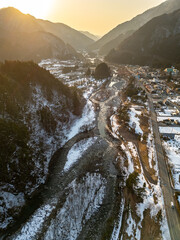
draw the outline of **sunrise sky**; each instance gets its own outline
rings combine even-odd
[[[117,25],[125,21],[129,20],[133,17],[152,7],[164,2],[164,0],[0,0],[0,8],[12,6],[17,8],[24,13],[28,13],[38,18],[47,19],[54,22],[61,22],[66,24],[78,30],[86,30],[90,32],[98,35],[102,35],[106,33]]]

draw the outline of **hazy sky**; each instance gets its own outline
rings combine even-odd
[[[56,22],[61,22],[66,24],[78,30],[86,30],[91,32],[95,34],[102,35],[110,30],[120,23],[130,19],[135,16],[152,7],[164,2],[164,0],[0,0],[0,8],[9,6],[13,6],[25,13],[29,13],[33,15],[38,18],[42,18],[50,20]]]

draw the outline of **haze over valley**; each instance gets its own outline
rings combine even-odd
[[[34,0],[25,2],[21,0],[2,0],[0,4],[0,206],[0,239],[15,240],[152,240],[179,240],[180,232],[180,60],[180,0],[171,0],[133,1],[110,0],[104,1],[66,1]]]

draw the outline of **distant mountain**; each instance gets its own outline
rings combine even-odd
[[[68,59],[76,57],[82,57],[73,49],[83,49],[87,47],[87,45],[92,44],[94,41],[78,31],[60,23],[54,23],[47,21],[37,19],[30,15],[26,15],[14,8],[10,7],[8,8],[0,9],[0,32],[1,30],[0,38],[0,61],[7,60],[31,60],[38,61],[44,58],[51,58]]]
[[[10,7],[6,8],[0,9],[0,28],[10,32],[28,32],[43,31],[43,28],[37,23],[35,18],[30,15],[26,15],[22,13],[18,10],[12,7]]]
[[[56,58],[64,60],[69,59],[76,57],[79,57],[79,55],[70,45],[66,45],[62,40],[53,35],[49,33],[43,32],[10,32],[4,31],[0,29],[1,34],[0,39],[0,61],[9,60],[33,60],[38,62],[42,59],[52,58]]]
[[[126,39],[135,31],[131,30],[133,31],[129,31],[126,33],[121,34],[116,38],[110,41],[104,45],[104,46],[100,48],[99,53],[99,54],[103,55],[107,55],[110,51],[111,50],[113,49],[111,48],[117,48],[121,42],[124,42],[122,41]]]
[[[87,31],[81,31],[81,33],[85,35],[89,38],[95,41],[99,40],[100,38],[100,36],[96,35],[93,34]]]
[[[15,32],[28,32],[41,31],[48,32],[63,40],[66,44],[70,44],[73,48],[78,49],[83,49],[94,42],[92,39],[86,36],[80,32],[64,24],[60,23],[53,23],[49,21],[34,18],[34,17],[28,14],[28,15],[23,14],[18,10],[12,7],[8,7],[10,8],[5,8],[0,10],[0,27]]]
[[[105,59],[112,62],[120,63],[131,64],[138,64],[142,65],[146,64],[157,65],[172,64],[179,63],[180,61],[180,9],[170,14],[165,14],[161,16],[155,18],[150,21],[138,30],[131,36],[120,44],[117,50],[112,50]]]
[[[88,46],[94,42],[95,41],[86,36],[80,32],[64,24],[60,23],[53,23],[49,21],[41,20],[36,20],[39,25],[45,30],[43,31],[49,32],[56,36],[60,38],[66,43],[70,44],[71,46],[77,50],[81,50],[86,48]]]
[[[164,2],[158,6],[150,9],[143,13],[137,16],[131,20],[123,23],[119,25],[112,30],[104,36],[99,40],[90,46],[90,50],[97,50],[101,49],[102,53],[107,53],[108,50],[109,52],[109,47],[106,51],[105,49],[106,48],[104,45],[115,39],[119,38],[120,41],[119,44],[122,42],[121,38],[122,34],[126,34],[131,31],[132,32],[136,31],[137,30],[149,21],[155,17],[159,16],[165,13],[170,13],[180,8],[180,0],[166,0],[168,1]],[[115,45],[112,44],[112,49],[117,47],[117,41],[115,41]],[[103,51],[101,48],[103,47]]]
[[[39,61],[45,58],[51,58],[68,59],[76,57],[79,57],[79,55],[69,44],[65,44],[61,39],[54,35],[50,33],[45,31],[35,18],[29,15],[22,14],[18,9],[10,8],[0,9],[0,61],[7,60],[30,60]]]

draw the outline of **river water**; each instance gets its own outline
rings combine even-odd
[[[106,223],[110,217],[114,216],[114,221],[119,218],[119,211],[122,200],[121,193],[118,188],[119,183],[118,174],[113,163],[116,159],[117,153],[116,147],[117,143],[108,133],[107,120],[110,111],[120,103],[118,95],[119,91],[123,88],[125,82],[113,79],[111,79],[112,82],[117,81],[114,85],[107,86],[111,92],[111,96],[103,102],[97,102],[91,95],[91,101],[99,105],[99,112],[96,112],[96,121],[93,129],[87,132],[82,133],[78,133],[70,139],[62,148],[58,150],[54,157],[52,166],[50,168],[50,174],[47,182],[43,187],[38,195],[34,196],[29,205],[23,212],[24,216],[14,227],[10,236],[6,236],[1,239],[26,240],[46,239],[49,240],[53,239],[58,240],[93,239],[102,239],[102,236],[106,235],[107,229]],[[64,167],[67,161],[67,157],[69,152],[77,142],[92,138],[96,139],[89,148],[81,154],[78,160],[68,171],[64,171]]]

